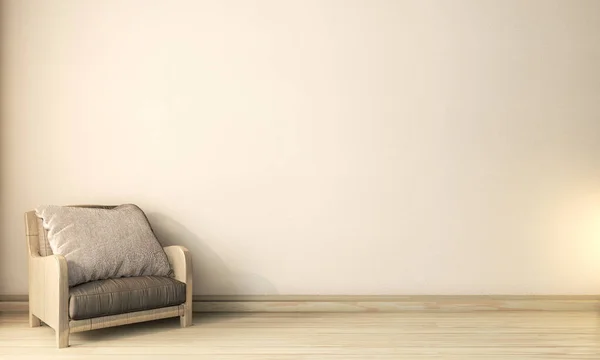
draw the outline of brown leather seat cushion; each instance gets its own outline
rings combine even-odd
[[[186,291],[185,284],[169,277],[144,276],[140,277],[130,277],[93,281],[72,287],[69,291],[69,314],[71,319],[80,320],[104,316],[155,309],[165,307],[179,305],[185,303]]]

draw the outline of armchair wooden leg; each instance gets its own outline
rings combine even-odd
[[[192,307],[186,303],[185,308],[184,315],[180,316],[180,323],[181,327],[188,327],[192,325]]]
[[[30,312],[29,315],[29,323],[30,327],[37,327],[41,326],[41,322],[39,318],[38,318]]]
[[[188,327],[192,325],[192,321],[191,316],[180,316],[180,321],[181,327]]]
[[[67,348],[69,345],[69,331],[68,327],[65,329],[56,331],[56,336],[57,346],[59,349],[62,348]]]

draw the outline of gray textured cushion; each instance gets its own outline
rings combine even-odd
[[[52,206],[41,206],[36,209],[37,215],[43,219],[44,228],[48,229],[48,239],[54,254],[64,255],[67,261],[69,286],[96,280],[136,276],[170,276],[170,267],[165,253],[156,238],[144,213],[136,205],[122,205],[111,209]]]
[[[74,320],[80,320],[104,316],[121,314],[131,312],[155,309],[170,306],[180,305],[185,302],[186,290],[186,285],[174,279],[166,277],[157,277],[145,276],[94,281],[73,287],[69,290],[69,317]]]

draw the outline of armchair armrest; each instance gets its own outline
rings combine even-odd
[[[162,248],[166,254],[171,267],[174,273],[174,278],[177,280],[190,285],[191,287],[192,277],[192,266],[191,255],[189,251],[185,247],[181,246],[170,246]]]
[[[34,316],[56,330],[62,340],[64,337],[64,333],[68,333],[68,299],[69,295],[68,280],[68,271],[67,262],[64,256],[60,255],[54,255],[42,257],[38,255],[29,255],[29,301],[30,315]]]
[[[192,325],[192,316],[193,270],[191,254],[184,246],[169,246],[163,248],[167,256],[169,262],[174,272],[174,278],[186,284],[186,298],[184,314],[181,318],[181,323],[182,327],[186,327]]]

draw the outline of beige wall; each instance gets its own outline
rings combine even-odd
[[[113,1],[3,0],[2,4],[1,63],[0,294],[23,294],[27,292],[22,213],[38,204],[137,203],[146,210],[161,240],[188,246],[194,254],[198,294],[600,294],[600,1],[478,1],[316,1]]]

